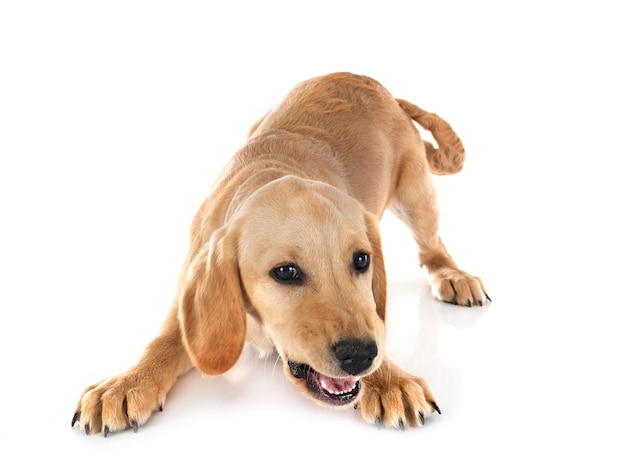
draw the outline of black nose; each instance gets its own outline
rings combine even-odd
[[[369,340],[365,341],[357,339],[349,339],[338,342],[334,345],[334,349],[336,357],[340,362],[341,368],[346,372],[352,375],[357,375],[369,368],[378,353],[377,345],[375,341]]]

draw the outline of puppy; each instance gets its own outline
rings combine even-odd
[[[221,172],[191,224],[190,247],[170,309],[157,337],[149,343],[139,361],[124,373],[88,387],[81,396],[71,423],[86,432],[109,433],[143,425],[154,411],[162,408],[166,395],[179,376],[194,367],[206,375],[221,375],[236,363],[247,340],[264,353],[275,348],[283,362],[285,374],[303,394],[321,405],[335,408],[355,406],[367,422],[400,428],[423,425],[425,417],[440,410],[428,382],[402,370],[385,356],[386,279],[378,223],[384,211],[389,208],[410,228],[419,248],[418,262],[429,276],[436,299],[465,306],[481,305],[489,299],[481,280],[458,269],[438,235],[439,214],[431,174],[451,174],[461,170],[465,157],[462,143],[447,122],[409,102],[395,98],[374,79],[347,73],[337,73],[311,79],[298,85],[253,127],[246,143]],[[431,132],[439,147],[423,141],[413,121]]]

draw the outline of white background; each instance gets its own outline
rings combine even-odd
[[[4,1],[0,7],[0,417],[0,469],[14,469],[225,469],[243,464],[268,469],[566,469],[625,469],[624,302],[624,130],[626,33],[619,1],[449,2],[445,1],[318,2]],[[461,175],[436,178],[442,215],[441,236],[462,268],[482,277],[494,302],[487,307],[469,309],[436,303],[416,262],[416,249],[407,231],[389,214],[382,222],[389,282],[389,354],[406,369],[431,381],[444,415],[429,418],[425,427],[401,432],[367,426],[355,411],[330,412],[306,400],[288,383],[274,357],[261,361],[248,349],[235,369],[224,377],[208,379],[192,372],[177,383],[164,408],[136,433],[87,436],[69,425],[79,395],[87,385],[128,368],[163,320],[186,249],[189,223],[218,170],[244,141],[248,128],[300,80],[341,69],[378,78],[392,93],[447,118],[464,141],[468,159]]]

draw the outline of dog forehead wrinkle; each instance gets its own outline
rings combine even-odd
[[[261,206],[256,208],[247,219],[243,229],[245,233],[241,240],[240,250],[248,253],[265,251],[282,250],[282,257],[296,256],[302,259],[327,256],[337,261],[342,260],[350,262],[354,251],[369,248],[369,242],[362,216],[356,217],[345,214],[327,205],[320,206],[311,204],[311,199],[305,204],[306,199],[301,199],[302,204],[292,205]]]
[[[344,219],[352,213],[360,213],[362,209],[361,205],[356,200],[337,188],[320,181],[306,179],[290,175],[278,179],[257,190],[250,199],[251,204],[261,206],[281,212],[283,216],[288,213],[307,213],[317,220],[325,220],[329,218]]]

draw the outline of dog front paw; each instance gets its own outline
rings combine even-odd
[[[155,410],[161,410],[167,391],[161,390],[156,382],[148,376],[129,371],[129,372],[104,380],[89,387],[84,391],[79,401],[74,415],[72,419],[72,428],[77,423],[86,434],[102,432],[105,437],[110,433],[130,428],[137,432],[139,426],[143,425]]]
[[[428,382],[421,378],[410,375],[389,360],[385,360],[379,369],[372,374],[362,379],[364,385],[362,395],[357,406],[365,420],[372,424],[401,429],[424,425],[426,418],[435,411],[441,413]]]
[[[434,296],[439,300],[453,304],[471,307],[477,305],[482,306],[487,300],[491,301],[480,278],[471,275],[456,268],[442,267],[433,272],[431,276],[432,291]]]

